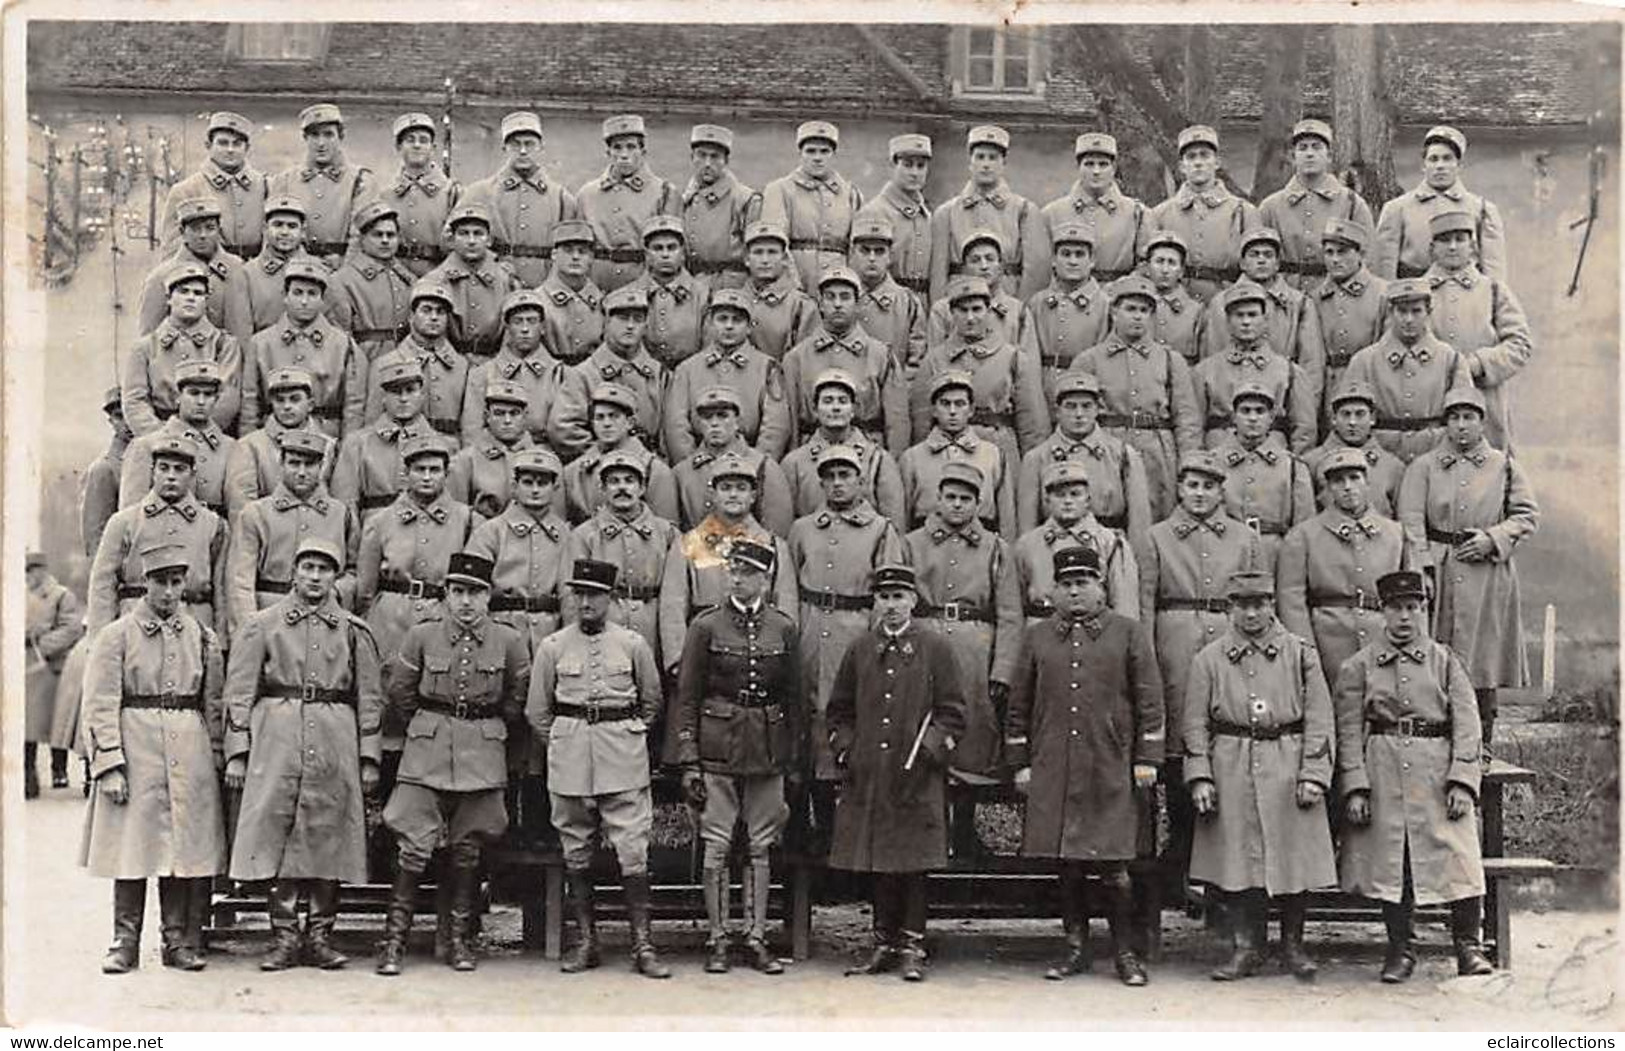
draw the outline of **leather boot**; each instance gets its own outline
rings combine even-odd
[[[1283,969],[1301,981],[1314,981],[1319,967],[1305,950],[1304,943],[1307,904],[1304,894],[1294,894],[1281,897],[1282,963]]]
[[[159,881],[161,931],[163,944],[161,957],[163,965],[187,971],[200,971],[206,966],[206,962],[187,941],[191,897],[189,880],[178,877],[161,877]]]
[[[895,969],[898,959],[898,918],[895,877],[878,873],[873,875],[872,906],[873,948],[867,962],[849,967],[844,973],[848,976],[880,974]]]
[[[1480,934],[1482,923],[1482,898],[1474,897],[1453,902],[1451,908],[1452,937],[1456,956],[1459,976],[1480,976],[1492,974],[1494,969],[1481,943]]]
[[[435,882],[435,899],[436,925],[433,953],[435,961],[444,962],[448,960],[451,936],[452,865],[450,856],[442,857],[440,870]]]
[[[726,922],[728,910],[729,874],[727,868],[706,868],[703,873],[703,888],[708,925],[707,958],[704,968],[705,972],[715,974],[726,973],[730,970]],[[747,901],[749,892],[748,879],[746,885]]]
[[[25,742],[24,767],[25,799],[33,799],[38,797],[40,793],[40,782],[37,767],[37,744],[33,742]]]
[[[1131,944],[1146,963],[1157,964],[1162,960],[1161,915],[1163,906],[1164,882],[1160,874],[1142,875],[1131,874],[1131,890],[1133,898]]]
[[[102,963],[102,972],[108,974],[123,974],[139,967],[139,948],[146,902],[147,884],[146,879],[119,879],[114,881],[113,921],[114,933],[113,943]]]
[[[1126,870],[1119,873],[1116,879],[1106,883],[1109,907],[1108,922],[1111,935],[1116,974],[1125,986],[1138,987],[1148,984],[1148,975],[1132,943],[1134,893]]]
[[[1046,971],[1045,979],[1058,981],[1074,975],[1087,973],[1091,966],[1089,943],[1088,918],[1084,893],[1085,889],[1082,874],[1065,865],[1060,875],[1061,908],[1063,928],[1067,949],[1066,956]]]
[[[596,927],[593,897],[593,885],[589,876],[585,871],[569,871],[567,875],[568,889],[578,933],[578,941],[561,961],[560,970],[565,973],[578,973],[600,966],[599,944]]]
[[[451,870],[450,917],[448,954],[447,961],[454,970],[462,972],[474,971],[478,963],[469,941],[476,896],[480,880],[477,854],[473,859],[461,858]]]
[[[276,880],[271,883],[267,892],[267,909],[274,943],[272,948],[259,964],[262,971],[273,972],[294,968],[300,964],[300,934],[297,911],[300,888],[300,880]]]
[[[659,958],[652,940],[652,923],[650,909],[650,883],[648,875],[644,874],[623,876],[623,885],[632,933],[631,961],[635,970],[646,977],[660,979],[669,978],[672,972]]]
[[[419,872],[398,868],[393,883],[384,936],[379,942],[375,972],[384,976],[398,976],[401,972],[407,937],[411,927],[416,906]]]
[[[924,932],[905,930],[902,933],[902,943],[899,952],[899,970],[904,981],[913,982],[924,981],[925,975],[926,953],[924,943]]]
[[[1251,976],[1256,972],[1261,962],[1257,933],[1257,915],[1263,911],[1261,895],[1253,891],[1225,895],[1223,913],[1232,946],[1232,954],[1229,960],[1211,973],[1211,978],[1216,981],[1235,981]]]
[[[52,748],[50,755],[51,777],[51,788],[56,789],[64,789],[69,787],[69,782],[67,766],[68,758],[68,753],[67,749]]]
[[[1380,978],[1385,984],[1402,984],[1412,977],[1416,964],[1416,958],[1411,946],[1412,928],[1412,909],[1408,903],[1398,903],[1384,902],[1382,906],[1387,938],[1387,950]]]
[[[765,974],[776,975],[784,972],[783,964],[767,945],[766,931],[771,880],[770,861],[764,857],[752,857],[743,880],[747,926],[746,950],[754,969]]]
[[[309,907],[306,936],[306,961],[320,969],[333,970],[343,968],[349,959],[332,947],[330,938],[338,916],[340,885],[338,880],[307,880],[309,887]]]
[[[212,898],[214,886],[214,877],[200,877],[190,880],[190,894],[186,936],[187,942],[201,959],[207,959],[205,939],[205,930],[209,923],[212,913]]]

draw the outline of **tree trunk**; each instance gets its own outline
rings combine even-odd
[[[1125,193],[1152,204],[1167,197],[1167,185],[1163,170],[1177,171],[1177,134],[1186,123],[1180,108],[1155,86],[1134,61],[1118,27],[1090,26],[1086,32],[1073,26],[1065,37],[1077,56],[1078,68],[1087,70],[1103,128],[1119,140],[1118,179]]]
[[[1199,124],[1217,127],[1221,114],[1221,100],[1214,77],[1213,34],[1210,25],[1195,24],[1188,27],[1184,39],[1184,73],[1182,107],[1188,124]]]
[[[1252,199],[1259,201],[1283,185],[1291,174],[1290,145],[1291,128],[1302,115],[1302,93],[1308,32],[1306,26],[1300,24],[1271,27],[1265,30],[1267,38],[1265,61],[1260,83],[1261,114],[1259,136],[1252,188]]]
[[[1376,215],[1383,204],[1400,194],[1392,158],[1392,142],[1396,117],[1386,84],[1384,61],[1390,39],[1386,29],[1372,25],[1339,25],[1332,28],[1334,123],[1336,134],[1334,162],[1346,182],[1366,200]]]

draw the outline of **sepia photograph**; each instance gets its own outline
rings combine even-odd
[[[0,1026],[38,1034],[442,1030],[1115,1030],[1609,1032],[1619,1029],[1621,12],[1590,5],[1060,3],[567,5],[17,2],[4,8],[4,350],[0,773]]]

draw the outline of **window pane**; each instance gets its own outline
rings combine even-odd
[[[1007,90],[1024,91],[1029,90],[1029,64],[1024,54],[1018,58],[1012,58],[1007,51],[1004,67],[1003,85]]]
[[[996,31],[992,29],[971,29],[968,34],[968,53],[972,58],[981,57],[991,57],[994,53]]]
[[[981,58],[973,56],[968,63],[967,74],[967,86],[974,88],[987,89],[996,87],[994,64],[992,57]]]
[[[241,57],[248,60],[279,61],[311,60],[316,57],[324,28],[317,23],[246,23],[241,25]]]

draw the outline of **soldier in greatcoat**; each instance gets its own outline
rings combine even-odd
[[[1258,284],[1244,278],[1214,297],[1222,306],[1231,335],[1222,349],[1203,359],[1191,372],[1195,407],[1203,428],[1206,448],[1218,448],[1233,434],[1232,405],[1238,385],[1249,382],[1263,385],[1272,394],[1272,429],[1282,431],[1294,455],[1315,446],[1318,436],[1318,390],[1312,392],[1306,374],[1297,364],[1273,350],[1266,335],[1271,298]]]
[[[583,219],[559,221],[552,229],[552,264],[547,277],[536,290],[547,299],[544,317],[544,343],[561,364],[574,365],[586,358],[602,341],[604,317],[600,310],[604,294],[592,282],[591,276],[596,238],[593,226]]]
[[[1477,268],[1487,276],[1506,281],[1508,260],[1505,227],[1499,208],[1489,200],[1466,189],[1459,175],[1467,147],[1467,137],[1456,128],[1441,125],[1429,129],[1424,135],[1421,152],[1422,180],[1415,188],[1384,204],[1376,225],[1373,270],[1384,279],[1421,277],[1431,265],[1429,223],[1436,214],[1461,211],[1473,217],[1478,253]]]
[[[526,397],[522,425],[534,443],[541,444],[547,441],[546,426],[562,381],[562,365],[546,347],[544,336],[548,302],[544,294],[534,289],[521,289],[509,293],[502,303],[503,333],[501,345],[493,359],[471,365],[469,370],[461,414],[461,433],[464,444],[475,442],[485,427],[488,389],[491,383],[498,381],[519,385]]]
[[[1147,250],[1147,238],[1154,232],[1149,209],[1142,202],[1123,193],[1118,184],[1118,142],[1113,135],[1087,131],[1075,137],[1074,150],[1079,176],[1067,194],[1046,204],[1042,210],[1052,252],[1059,243],[1055,238],[1064,225],[1079,224],[1089,233],[1094,278],[1105,283],[1129,275]]]
[[[1384,628],[1343,665],[1335,689],[1338,767],[1345,818],[1340,849],[1341,888],[1381,901],[1388,943],[1380,980],[1393,985],[1409,980],[1417,962],[1411,946],[1414,905],[1448,904],[1459,975],[1485,975],[1493,970],[1480,942],[1484,877],[1475,811],[1482,777],[1480,725],[1467,670],[1449,646],[1426,637],[1428,590],[1421,573],[1397,570],[1378,579]]]
[[[1025,300],[1043,286],[1049,276],[1045,268],[1045,222],[1038,205],[1011,190],[1005,171],[1012,138],[1005,128],[995,125],[982,125],[968,129],[966,143],[969,178],[960,193],[938,206],[932,214],[930,284],[932,300],[945,295],[949,278],[960,273],[969,233],[983,228],[998,231],[1006,250],[1003,268],[1006,289],[1019,300]]]
[[[1355,353],[1379,340],[1387,324],[1386,294],[1389,282],[1375,276],[1366,265],[1371,234],[1369,228],[1345,220],[1331,219],[1321,235],[1321,254],[1327,276],[1317,284],[1304,288],[1318,313],[1325,354],[1322,415],[1323,421],[1336,411],[1331,401],[1342,388],[1346,370]]]
[[[1110,323],[1109,295],[1094,276],[1095,233],[1084,223],[1068,220],[1054,225],[1050,232],[1051,274],[1049,284],[1033,294],[1027,302],[1033,337],[1040,357],[1046,402],[1054,402],[1056,378],[1069,368],[1076,355],[1102,341]]]
[[[453,498],[471,505],[485,518],[496,518],[510,501],[511,464],[516,454],[533,447],[533,440],[525,425],[530,394],[520,384],[494,377],[484,385],[483,396],[485,404],[482,425],[454,456],[448,473],[447,488]]]
[[[961,266],[954,278],[950,278],[937,298],[932,301],[926,318],[926,339],[928,347],[943,343],[955,332],[956,324],[949,294],[956,278],[976,278],[985,282],[989,292],[987,326],[992,342],[1007,342],[1037,357],[1037,341],[1028,300],[1016,297],[1008,287],[1014,280],[1004,272],[1002,261],[1006,253],[1006,240],[997,230],[982,228],[970,231],[960,246]]]
[[[449,291],[451,315],[448,338],[460,353],[476,360],[489,359],[499,347],[502,335],[502,307],[507,294],[524,286],[511,268],[491,251],[492,225],[490,209],[485,204],[464,202],[451,210],[444,228],[453,252],[422,281],[443,286]]]
[[[908,133],[890,137],[887,150],[891,166],[891,174],[881,191],[859,211],[859,218],[888,222],[891,232],[890,271],[896,283],[912,295],[921,310],[929,305],[929,275],[932,245],[931,221],[932,209],[923,191],[929,179],[933,148],[931,137],[922,134]]]
[[[654,215],[680,216],[682,209],[681,191],[675,184],[651,171],[647,161],[647,132],[643,116],[635,114],[621,114],[604,119],[601,130],[608,162],[602,174],[582,185],[576,193],[581,218],[590,224],[595,236],[595,260],[591,273],[592,284],[606,295],[636,280],[643,273],[644,257],[642,226]]]
[[[397,256],[414,279],[425,275],[443,260],[446,254],[444,225],[449,212],[464,197],[464,188],[440,167],[435,156],[438,123],[429,113],[409,112],[396,118],[391,125],[392,139],[400,163],[392,178],[380,186],[377,200],[399,216],[400,238]],[[354,220],[357,233],[364,232],[365,225],[359,208]],[[449,111],[446,115],[449,130]]]
[[[193,552],[183,545],[158,543],[139,552],[146,595],[95,635],[86,669],[83,713],[85,742],[95,786],[88,803],[80,861],[93,875],[114,880],[114,943],[102,964],[102,972],[120,975],[138,967],[148,878],[158,878],[164,965],[193,972],[205,968],[202,925],[212,878],[225,870],[227,843],[220,789],[222,657],[217,635],[182,608]]]
[[[336,269],[349,251],[354,210],[375,195],[376,178],[369,168],[352,163],[344,154],[345,124],[338,105],[322,102],[305,108],[298,116],[305,147],[305,160],[270,177],[269,192],[273,195],[291,195],[300,199],[307,213],[306,250],[323,261],[331,271]]]
[[[1270,428],[1276,411],[1273,395],[1265,385],[1245,379],[1236,385],[1232,399],[1232,433],[1215,449],[1225,470],[1225,506],[1228,514],[1258,533],[1265,565],[1272,566],[1285,533],[1316,514],[1308,469],[1288,451],[1279,435]]]
[[[1259,202],[1258,217],[1261,225],[1278,231],[1281,238],[1281,270],[1293,288],[1310,293],[1329,271],[1322,253],[1321,235],[1329,222],[1345,223],[1369,232],[1375,223],[1369,205],[1352,189],[1344,185],[1333,168],[1333,133],[1330,124],[1310,117],[1294,124],[1289,141],[1290,158],[1294,171],[1284,186]]]
[[[369,374],[372,365],[401,341],[410,329],[411,291],[419,276],[399,255],[401,240],[400,214],[384,202],[375,200],[356,209],[357,250],[349,255],[330,280],[327,313],[330,321],[350,334],[367,363]]]
[[[647,399],[630,388],[611,382],[599,382],[586,397],[592,444],[572,460],[565,469],[561,512],[575,525],[591,518],[603,504],[605,491],[601,483],[603,464],[609,457],[624,456],[636,461],[643,481],[643,496],[655,516],[674,523],[679,517],[676,484],[670,467],[650,448],[658,439],[649,434],[647,443],[637,422],[639,413],[647,407]]]
[[[691,128],[689,142],[693,173],[682,194],[682,220],[689,240],[688,270],[714,289],[742,287],[746,278],[744,237],[747,227],[756,220],[761,208],[761,194],[740,181],[728,167],[734,145],[734,133],[730,128],[701,123]]]
[[[647,301],[648,317],[643,342],[649,353],[669,371],[697,352],[703,340],[710,290],[709,282],[693,275],[687,267],[688,239],[682,220],[675,216],[657,215],[646,221],[641,228],[646,262],[644,272],[627,287],[641,292]]]
[[[256,333],[245,346],[242,370],[241,426],[245,433],[260,426],[267,414],[269,375],[284,367],[298,367],[310,372],[313,380],[313,427],[337,440],[362,426],[367,393],[367,359],[348,332],[322,316],[322,305],[329,286],[329,271],[315,260],[293,260],[283,267],[284,311],[271,325]]]
[[[24,771],[25,799],[39,796],[37,753],[39,744],[45,741],[50,749],[52,789],[68,787],[67,746],[53,745],[51,735],[59,680],[67,655],[84,634],[83,609],[76,596],[51,576],[45,554],[31,551],[25,556],[25,631],[24,676],[25,698]]]
[[[697,391],[690,410],[698,433],[698,447],[671,467],[678,498],[678,525],[685,530],[694,528],[715,508],[712,480],[715,466],[727,455],[737,456],[752,468],[754,478],[752,514],[773,535],[786,538],[796,516],[787,476],[778,461],[747,445],[739,430],[742,400],[738,391],[730,387],[715,386]]]
[[[739,430],[747,443],[776,462],[783,455],[790,437],[790,415],[779,364],[748,342],[751,328],[751,310],[747,294],[738,289],[723,289],[714,293],[705,312],[711,338],[701,350],[680,363],[672,372],[662,413],[665,453],[674,463],[692,454],[699,441],[701,429],[691,413],[700,392],[720,386],[734,390],[739,403]]]
[[[834,123],[816,119],[797,126],[796,146],[800,159],[797,169],[768,183],[763,190],[760,221],[784,229],[801,288],[816,288],[825,269],[843,266],[850,249],[849,239],[852,222],[864,201],[861,191],[833,167],[839,144],[839,129]]]
[[[228,467],[237,441],[223,433],[211,414],[221,395],[222,373],[214,362],[198,359],[179,362],[175,370],[177,410],[158,430],[135,439],[124,454],[119,489],[119,507],[127,507],[141,500],[153,488],[153,449],[168,439],[179,438],[190,442],[196,453],[194,468],[193,488],[198,500],[221,517],[227,516],[226,493]]]
[[[233,641],[224,692],[226,788],[243,792],[232,846],[230,878],[245,881],[269,880],[267,907],[275,943],[259,967],[276,972],[307,962],[322,969],[340,969],[348,959],[331,946],[341,882],[360,883],[367,879],[364,795],[376,790],[379,777],[379,732],[383,703],[377,647],[365,622],[340,608],[333,584],[345,567],[345,550],[327,538],[301,539],[292,559],[294,580],[287,594],[265,610],[252,615]],[[298,913],[301,899],[308,899],[308,920],[301,932]]]
[[[1137,553],[1120,532],[1106,527],[1094,516],[1091,478],[1087,468],[1080,462],[1064,460],[1047,464],[1040,479],[1049,513],[1046,519],[1015,541],[1012,550],[1015,574],[1025,616],[1030,621],[1048,617],[1053,609],[1055,555],[1064,549],[1083,545],[1097,551],[1109,609],[1134,620],[1140,616],[1140,579]]]
[[[333,497],[352,506],[363,526],[392,503],[405,484],[406,468],[400,450],[413,439],[435,436],[435,431],[424,414],[425,388],[423,368],[414,357],[393,351],[381,357],[375,365],[371,381],[380,392],[381,414],[364,428],[346,436],[336,458],[330,487]]]
[[[383,377],[391,371],[382,367],[385,361],[408,357],[418,365],[418,380],[423,389],[421,409],[430,427],[455,442],[461,438],[461,418],[471,360],[457,349],[447,334],[453,315],[455,294],[451,288],[431,276],[414,285],[410,294],[409,332],[389,355],[374,361],[368,382],[364,419],[370,425],[384,415],[396,415],[387,408],[388,399],[383,388]]]
[[[901,522],[905,507],[901,477],[896,462],[887,449],[854,426],[860,383],[846,368],[827,368],[814,379],[811,391],[816,431],[786,455],[781,465],[792,499],[796,518],[816,511],[824,503],[824,492],[817,468],[824,451],[836,445],[849,447],[860,461],[859,482],[862,494],[884,517]]]
[[[297,198],[284,196],[266,201],[264,240],[260,252],[230,274],[223,291],[223,328],[234,336],[246,351],[254,334],[274,324],[285,310],[284,268],[296,259],[315,261],[304,249],[305,208]]]
[[[246,117],[228,110],[211,113],[204,132],[208,156],[197,171],[179,180],[167,191],[159,222],[159,254],[168,255],[180,245],[179,205],[197,198],[208,198],[220,210],[222,248],[242,259],[250,259],[260,250],[262,226],[268,187],[268,176],[248,163],[254,126]]]
[[[1016,786],[1026,795],[1021,854],[1058,860],[1067,956],[1045,975],[1056,980],[1090,969],[1086,878],[1093,875],[1105,886],[1116,974],[1126,986],[1143,986],[1149,981],[1131,938],[1133,898],[1127,863],[1135,857],[1144,800],[1155,784],[1165,742],[1161,680],[1148,635],[1138,621],[1112,613],[1107,607],[1099,556],[1092,548],[1070,548],[1056,555],[1056,614],[1024,629],[1012,676],[1010,706],[1005,722],[1005,743]]]
[[[755,221],[745,231],[745,261],[748,277],[742,288],[748,299],[751,311],[751,340],[756,347],[776,361],[782,361],[789,350],[812,334],[819,324],[819,302],[807,291],[802,289],[789,250],[789,238],[782,227]]]
[[[859,215],[853,222],[850,264],[862,283],[858,307],[858,322],[864,331],[887,345],[895,362],[907,377],[917,367],[926,350],[926,310],[921,300],[898,283],[892,273],[893,227],[890,221],[878,214]]]
[[[1177,140],[1180,172],[1183,181],[1173,196],[1152,208],[1151,217],[1156,228],[1176,232],[1187,245],[1186,275],[1189,291],[1199,301],[1205,303],[1239,274],[1241,234],[1258,224],[1256,207],[1232,193],[1219,177],[1220,147],[1218,132],[1206,125],[1192,125],[1180,131]]]
[[[825,741],[831,768],[844,777],[828,862],[834,868],[872,874],[874,945],[870,959],[847,974],[877,974],[897,968],[905,981],[923,981],[926,961],[927,872],[947,865],[946,783],[956,746],[966,730],[962,681],[948,641],[935,632],[921,630],[911,617],[918,601],[915,570],[905,565],[883,564],[874,568],[871,588],[877,623],[858,632],[846,647],[830,686]]]
[[[1191,366],[1198,362],[1205,335],[1205,311],[1202,303],[1190,294],[1185,282],[1185,267],[1188,249],[1182,237],[1170,230],[1157,230],[1146,239],[1143,272],[1153,285],[1155,305],[1149,328],[1155,341],[1165,344]]]
[[[1264,304],[1263,340],[1271,350],[1298,366],[1306,384],[1303,396],[1310,402],[1318,421],[1325,371],[1325,353],[1319,315],[1308,295],[1298,290],[1283,278],[1280,268],[1282,241],[1279,233],[1269,227],[1256,227],[1242,236],[1242,277],[1237,281],[1250,281],[1263,291]],[[1221,296],[1209,303],[1204,329],[1203,357],[1225,350],[1229,343],[1228,309]]]
[[[576,196],[561,185],[551,183],[542,168],[544,141],[542,121],[535,112],[519,111],[506,114],[498,125],[504,163],[490,176],[470,184],[462,200],[485,206],[491,219],[491,250],[497,259],[507,264],[518,278],[521,287],[535,289],[549,274],[552,243],[550,236],[558,222],[579,217],[580,209]]]
[[[239,412],[242,351],[237,341],[205,316],[205,302],[209,287],[209,271],[195,261],[170,264],[162,279],[168,294],[168,313],[154,329],[140,338],[123,356],[120,365],[121,404],[126,421],[137,436],[157,431],[176,411],[175,366],[189,358],[214,361],[221,369],[222,393],[213,410],[214,419],[226,431],[234,427]]]
[[[1300,456],[1315,488],[1317,504],[1324,509],[1330,502],[1324,468],[1337,453],[1351,451],[1358,453],[1367,464],[1367,481],[1371,506],[1378,514],[1397,519],[1397,501],[1405,464],[1376,441],[1374,430],[1376,415],[1376,396],[1370,385],[1360,380],[1349,380],[1329,398],[1330,432],[1324,442]]]
[[[605,296],[602,302],[604,340],[577,364],[564,368],[546,429],[552,446],[568,464],[589,449],[594,439],[594,416],[600,404],[595,398],[601,388],[612,386],[632,397],[629,421],[632,435],[651,449],[657,448],[661,436],[663,411],[670,372],[650,354],[644,343],[648,313],[648,298],[640,289],[628,287]]]
[[[146,276],[140,293],[137,320],[137,334],[143,336],[153,333],[164,320],[168,311],[168,275],[176,267],[184,265],[199,267],[207,282],[204,315],[213,326],[226,332],[226,290],[243,267],[242,260],[220,247],[220,209],[212,202],[200,198],[181,202],[178,211],[181,228],[181,244],[172,254],[162,255]]]
[[[905,452],[899,461],[908,529],[920,526],[937,505],[939,481],[946,466],[961,462],[975,466],[984,479],[976,514],[986,529],[1011,541],[1017,536],[1015,502],[1016,463],[1007,457],[1003,448],[978,434],[970,425],[976,384],[971,372],[950,370],[937,373],[929,382],[929,395],[933,426],[923,439]]]

